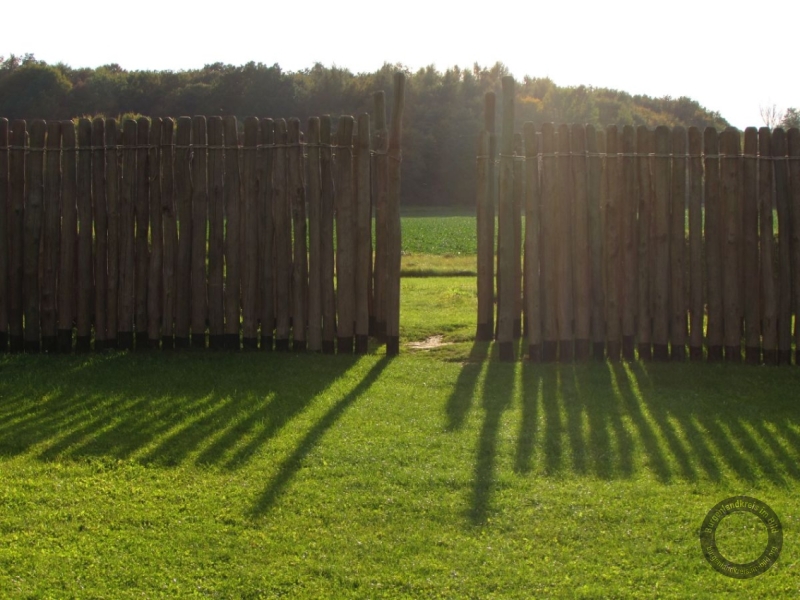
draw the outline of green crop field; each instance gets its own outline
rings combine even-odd
[[[0,598],[742,598],[797,598],[800,593],[800,403],[800,369],[713,364],[601,363],[542,365],[497,362],[492,344],[475,344],[475,258],[469,249],[467,215],[405,214],[400,357],[387,360],[382,347],[363,357],[249,352],[116,353],[78,356],[5,355],[0,357]],[[706,513],[718,502],[735,494],[752,496],[774,508],[783,525],[783,546],[778,563],[758,577],[740,581],[715,572],[702,556],[698,534]],[[727,557],[742,562],[756,558],[767,542],[767,530],[752,514],[736,513],[720,523],[716,542]]]

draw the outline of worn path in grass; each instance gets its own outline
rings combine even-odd
[[[0,356],[0,597],[217,598],[796,598],[800,592],[800,402],[800,369],[696,364],[618,364],[535,365],[487,360],[494,348],[470,341],[475,327],[474,278],[463,277],[408,277],[403,280],[403,344],[441,336],[431,350],[404,348],[401,356],[388,361],[380,348],[363,357],[244,353],[115,353],[93,356]],[[702,558],[697,533],[706,511],[726,496],[748,494],[770,504],[782,519],[785,545],[778,564],[756,579],[740,581],[719,576]],[[741,515],[726,519],[717,534],[721,550],[737,560],[752,560],[766,541],[763,526]]]

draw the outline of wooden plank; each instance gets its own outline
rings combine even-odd
[[[225,262],[224,247],[225,219],[224,188],[225,184],[224,173],[224,139],[222,118],[218,116],[210,116],[207,122],[208,152],[208,184],[209,188],[208,205],[209,232],[208,255],[208,306],[209,348],[220,349],[224,344],[224,326],[225,322],[224,301],[224,274]]]
[[[63,154],[61,210],[61,225],[59,259],[57,313],[58,311],[58,351],[64,353],[71,352],[73,347],[72,341],[76,299],[75,280],[75,253],[77,234],[77,206],[76,202],[77,192],[76,143],[75,127],[72,121],[61,121],[61,130]],[[10,240],[13,240],[11,227],[9,233]],[[9,224],[14,220],[12,215]]]
[[[272,206],[273,198],[272,180],[273,174],[274,150],[274,121],[264,117],[260,120],[261,142],[263,148],[259,154],[259,200],[258,204],[259,236],[259,317],[261,328],[261,350],[272,351],[273,347],[275,318],[274,281],[274,245],[273,212]]]
[[[258,317],[257,310],[258,288],[258,219],[252,217],[258,214],[258,161],[257,150],[259,142],[259,120],[254,117],[247,117],[244,123],[243,172],[243,206],[244,210],[241,221],[243,246],[242,251],[242,313],[243,345],[244,349],[257,349],[258,341]]]
[[[191,162],[192,182],[192,230],[191,275],[192,296],[191,305],[191,343],[193,348],[206,348],[206,324],[208,316],[208,283],[206,270],[207,252],[208,185],[207,180],[207,124],[204,116],[195,116],[192,121],[192,158]]]
[[[39,266],[43,217],[44,191],[44,154],[47,125],[43,120],[38,119],[31,122],[28,128],[30,143],[30,149],[26,162],[26,191],[23,232],[23,299],[24,321],[24,352],[39,352],[41,347],[40,296]]]
[[[760,225],[761,310],[762,343],[764,363],[777,365],[779,356],[778,351],[777,321],[778,313],[777,280],[775,270],[775,245],[773,215],[773,170],[771,132],[769,127],[761,127],[758,133],[758,194]]]
[[[313,117],[308,119],[307,166],[308,178],[307,185],[309,254],[308,303],[308,350],[319,353],[322,349],[322,331],[321,258],[321,177],[320,154],[320,122],[318,117]]]
[[[525,258],[524,289],[528,359],[538,363],[542,358],[542,289],[540,275],[540,254],[541,236],[540,229],[541,215],[540,211],[541,199],[538,148],[538,139],[535,126],[532,122],[526,122],[523,127],[525,155]],[[488,154],[488,134],[483,131],[482,136],[485,141],[483,152]],[[490,251],[487,261],[490,269],[492,264]],[[488,289],[489,295],[488,302],[491,303],[491,285]],[[485,189],[484,193],[488,201],[489,191]],[[493,238],[494,225],[492,222],[491,233]],[[483,241],[486,243],[494,243],[492,239]],[[488,180],[483,184],[487,189],[489,184]],[[488,237],[488,227],[484,235]]]
[[[176,283],[177,249],[178,244],[176,214],[174,170],[174,121],[168,117],[162,120],[162,146],[160,154],[162,181],[162,195],[161,200],[163,239],[163,280],[162,289],[163,293],[162,316],[162,349],[170,349],[174,347],[174,323],[175,317]]]
[[[636,185],[638,166],[634,156],[636,145],[635,130],[631,125],[624,125],[621,136],[622,156],[618,158],[620,169],[621,201],[620,214],[622,273],[621,282],[621,315],[622,349],[623,358],[630,361],[635,359],[635,341],[638,300],[638,270],[637,257],[638,251],[637,238],[638,228],[637,217],[638,203]]]
[[[741,342],[742,338],[741,319],[740,278],[741,266],[740,262],[741,248],[740,232],[742,216],[739,205],[740,141],[739,131],[728,127],[720,136],[720,187],[722,214],[722,224],[723,308],[724,318],[723,322],[725,355],[727,361],[738,362],[742,360]]]
[[[514,156],[513,171],[514,175],[512,197],[513,243],[512,255],[513,259],[513,279],[512,283],[514,303],[513,310],[513,336],[515,340],[521,338],[522,334],[522,216],[524,208],[524,154],[522,133],[514,133]]]
[[[370,156],[371,152],[370,143],[370,119],[369,114],[365,113],[358,117],[358,149],[356,170],[358,183],[357,188],[356,211],[356,234],[357,232],[355,285],[356,303],[356,324],[355,328],[356,344],[356,353],[364,354],[368,351],[369,319],[370,263],[372,259],[371,232]]]
[[[338,321],[337,338],[338,353],[353,353],[355,291],[354,286],[354,261],[355,257],[354,230],[355,223],[353,190],[351,142],[352,138],[353,120],[352,116],[341,116],[339,122],[337,133],[338,145],[336,156],[337,174],[336,199],[336,281]]]
[[[139,117],[137,121],[137,149],[136,182],[134,201],[135,236],[134,249],[134,267],[135,271],[134,280],[135,295],[134,304],[134,327],[136,348],[140,350],[147,348],[147,296],[148,270],[150,261],[148,240],[149,234],[149,206],[150,184],[148,174],[148,147],[150,124],[150,120],[146,117]]]
[[[9,121],[5,118],[0,118],[0,240],[4,240],[0,245],[0,352],[6,352],[8,348],[8,303],[9,283],[8,278],[9,256],[9,239],[8,220],[10,207],[9,200],[10,183],[9,174]]]
[[[393,106],[388,153],[389,159],[388,169],[387,208],[387,356],[396,356],[399,352],[400,288],[401,241],[400,200],[402,151],[402,124],[405,101],[405,74],[397,72],[394,77]]]
[[[162,207],[162,182],[160,154],[163,128],[161,119],[155,117],[151,123],[149,135],[148,168],[150,192],[149,205],[151,249],[148,270],[147,301],[147,334],[149,348],[158,349],[161,339],[163,296],[162,290],[163,278],[163,230]]]
[[[572,225],[574,206],[574,195],[570,138],[570,131],[567,125],[561,124],[558,131],[558,155],[557,160],[558,194],[556,202],[557,236],[555,241],[557,253],[556,263],[558,304],[557,315],[559,334],[559,361],[570,361],[574,359],[574,289],[572,256],[574,251]]]
[[[605,356],[605,292],[603,282],[603,264],[604,240],[601,213],[601,196],[603,165],[603,160],[600,154],[605,152],[605,143],[600,147],[598,135],[593,125],[587,125],[586,130],[587,168],[587,198],[590,256],[591,284],[591,329],[592,353],[595,359],[603,360]]]
[[[787,133],[789,164],[790,201],[791,229],[791,268],[794,321],[795,365],[800,366],[800,130],[791,127]]]
[[[226,226],[225,231],[225,286],[224,299],[225,319],[223,345],[227,350],[240,350],[241,292],[242,268],[242,244],[241,223],[244,216],[242,212],[240,161],[238,142],[238,127],[236,117],[228,116],[223,119],[223,134],[225,150],[224,193],[224,206]]]
[[[52,353],[57,351],[57,280],[59,261],[61,205],[61,122],[54,120],[47,123],[46,159],[44,188],[41,270],[41,330],[43,350]],[[0,348],[5,349],[4,340],[0,340]],[[5,203],[0,200],[0,207],[5,208]],[[4,234],[0,234],[0,239],[7,240]],[[4,221],[0,226],[0,230],[4,229]],[[5,249],[6,243],[0,244]],[[4,257],[0,257],[1,263]]]
[[[107,318],[108,256],[108,207],[106,177],[105,121],[102,117],[96,117],[92,123],[92,191],[93,199],[92,203],[94,226],[94,242],[95,246],[94,257],[94,318],[95,350],[101,351],[108,348]]]
[[[638,223],[637,280],[637,333],[639,358],[643,360],[652,360],[652,324],[650,270],[652,241],[651,236],[652,214],[654,198],[652,171],[652,159],[650,155],[654,152],[655,134],[645,126],[638,126],[637,131],[636,149],[637,155]]]
[[[174,172],[178,228],[178,239],[176,275],[175,339],[174,343],[176,348],[189,347],[191,291],[192,214],[191,207],[192,190],[190,166],[192,121],[191,117],[180,117],[177,122]],[[231,193],[231,186],[226,186],[226,193]]]
[[[761,359],[760,337],[761,333],[759,295],[759,285],[755,285],[759,280],[759,217],[758,194],[758,169],[756,156],[758,151],[758,133],[755,127],[748,127],[744,133],[744,156],[742,160],[742,224],[743,262],[744,277],[746,284],[743,291],[745,335],[745,361],[750,364],[759,364]]]
[[[621,211],[622,207],[621,194],[620,159],[618,155],[620,149],[619,130],[613,125],[606,128],[606,152],[605,179],[606,183],[605,224],[605,252],[607,343],[608,359],[619,362],[621,349],[621,322],[622,300],[621,287],[622,271],[620,267],[622,259]]]
[[[10,348],[12,352],[20,352],[24,349],[23,334],[23,245],[25,190],[25,171],[26,153],[28,146],[27,123],[23,120],[16,120],[12,122],[11,139],[11,149],[9,158],[10,180],[10,206],[8,227],[9,241],[9,293],[8,304]]]
[[[489,214],[495,212],[489,208],[490,194],[489,167],[489,132],[481,131],[479,135],[477,158],[476,187],[477,255],[477,318],[476,341],[491,341],[494,316],[493,298],[494,294],[493,270],[494,248],[494,222],[489,222]],[[378,296],[377,291],[378,274],[376,265],[376,300]]]
[[[788,169],[786,157],[787,153],[787,143],[785,131],[781,128],[776,128],[772,133],[772,143],[771,152],[773,159],[773,167],[775,190],[775,203],[778,222],[778,313],[777,317],[778,339],[778,358],[780,364],[791,364],[792,318],[792,310],[791,289],[792,285],[791,270],[791,226],[790,222]]]
[[[331,354],[335,351],[336,329],[336,300],[334,284],[334,205],[335,201],[334,180],[334,174],[331,145],[331,117],[323,116],[320,121],[320,132],[321,154],[320,158],[321,184],[320,258],[321,273],[322,322],[322,352]],[[383,325],[376,323],[376,328],[380,332],[382,327],[385,334],[385,302],[383,302],[384,308],[384,318]]]
[[[573,244],[574,258],[575,335],[575,355],[578,360],[587,360],[590,355],[592,300],[592,272],[590,222],[587,183],[586,133],[584,125],[574,124],[571,128],[571,141],[573,176],[574,202],[574,240]]]
[[[293,232],[292,306],[292,346],[294,351],[305,351],[307,344],[306,334],[307,318],[307,280],[308,276],[305,202],[304,161],[299,119],[293,118],[288,121],[288,180],[289,202],[292,216]]]
[[[92,305],[94,294],[92,239],[92,157],[91,153],[92,137],[92,122],[88,119],[80,119],[78,123],[77,198],[78,224],[77,257],[77,310],[76,317],[77,325],[76,352],[91,350],[92,318]]]
[[[374,178],[375,200],[375,266],[373,270],[374,278],[374,333],[381,340],[385,340],[386,328],[386,298],[385,293],[386,283],[386,209],[388,177],[388,143],[389,133],[387,127],[384,91],[378,91],[373,94],[375,120],[374,143],[375,150],[374,163],[375,173]]]
[[[557,227],[556,213],[557,177],[555,151],[555,131],[552,123],[543,123],[540,144],[542,156],[541,163],[541,216],[540,235],[541,245],[540,278],[542,289],[542,361],[549,362],[557,359],[558,339],[558,330],[557,309],[558,305],[556,259]]]
[[[672,360],[686,360],[687,329],[687,312],[685,286],[686,210],[686,174],[687,132],[682,126],[675,126],[672,131],[672,177],[671,181],[669,251],[670,269],[670,343]]]
[[[106,223],[107,227],[106,244],[106,348],[118,348],[118,319],[119,315],[118,296],[119,272],[119,215],[121,175],[122,171],[121,164],[122,153],[118,151],[121,135],[116,119],[110,118],[105,121],[106,171]]]
[[[123,155],[122,184],[120,192],[118,238],[119,242],[118,311],[118,348],[125,350],[133,349],[133,313],[134,281],[134,202],[136,190],[137,153],[135,147],[137,143],[137,123],[127,118],[123,123]]]
[[[515,81],[510,75],[502,78],[502,105],[500,151],[500,174],[498,201],[498,329],[497,335],[500,360],[513,361],[515,357],[513,344],[514,310],[516,306],[514,295],[515,262],[514,258],[515,238],[513,231],[514,223],[514,121]]]
[[[278,351],[289,350],[290,316],[291,259],[292,255],[290,207],[289,203],[287,169],[287,129],[285,120],[279,118],[275,123],[275,142],[276,146],[272,177],[273,193],[273,209],[275,240],[275,286],[276,336],[275,346]]]
[[[703,357],[703,346],[705,307],[703,281],[704,283],[703,240],[703,167],[701,155],[703,148],[702,134],[698,128],[690,127],[688,131],[688,151],[690,156],[688,165],[689,215],[689,228],[690,244],[689,248],[690,322],[690,359],[700,361]]]
[[[669,356],[669,324],[670,320],[669,303],[670,263],[669,233],[670,229],[670,181],[671,161],[669,157],[671,145],[669,128],[660,125],[655,131],[655,152],[653,174],[653,187],[654,191],[652,252],[654,269],[651,276],[653,305],[653,355],[656,360],[667,360]]]
[[[707,306],[707,333],[708,361],[722,360],[723,334],[722,279],[722,209],[720,193],[719,138],[717,131],[712,127],[707,127],[704,132],[705,176],[705,239]]]

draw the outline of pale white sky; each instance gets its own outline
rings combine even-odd
[[[2,12],[3,32],[0,42],[0,55],[31,53],[50,63],[61,62],[78,67],[117,63],[127,69],[189,69],[215,62],[243,64],[249,61],[277,64],[291,72],[310,67],[316,62],[348,68],[354,72],[375,70],[385,62],[404,64],[413,70],[433,63],[438,68],[505,63],[517,78],[548,76],[558,84],[617,88],[633,94],[689,96],[741,128],[762,125],[760,106],[800,107],[800,77],[797,66],[800,55],[800,0],[669,0],[665,2],[614,0],[556,0],[549,2],[441,2],[433,0],[323,2],[318,0],[295,2],[197,1],[192,3],[146,0],[127,3],[104,0],[75,0],[71,2],[43,0],[34,3],[7,3]]]

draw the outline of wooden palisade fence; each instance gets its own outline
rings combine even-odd
[[[670,359],[703,359],[785,364],[800,362],[800,206],[800,130],[723,130],[688,128],[610,126],[603,130],[590,126],[545,124],[538,130],[529,122],[514,143],[514,80],[509,77],[503,80],[502,132],[498,142],[494,132],[494,93],[486,96],[486,130],[480,133],[477,168],[478,260],[478,340],[497,338],[501,359],[514,359],[514,339],[521,336],[514,323],[523,317],[530,360],[625,359]],[[494,272],[495,205],[498,213],[497,278]],[[524,249],[518,241],[524,223]]]
[[[372,131],[369,114],[359,116],[355,136],[353,116],[341,116],[334,135],[331,117],[310,118],[304,137],[297,119],[246,118],[241,132],[235,117],[124,120],[104,119],[53,122],[0,120],[0,351],[58,352],[119,349],[166,348],[290,349],[332,352],[366,352],[370,333],[386,340],[389,356],[399,352],[400,234],[399,199],[404,76],[396,74],[391,131],[386,131],[384,93],[375,93],[377,131]],[[371,229],[373,203],[378,216],[374,266]]]

